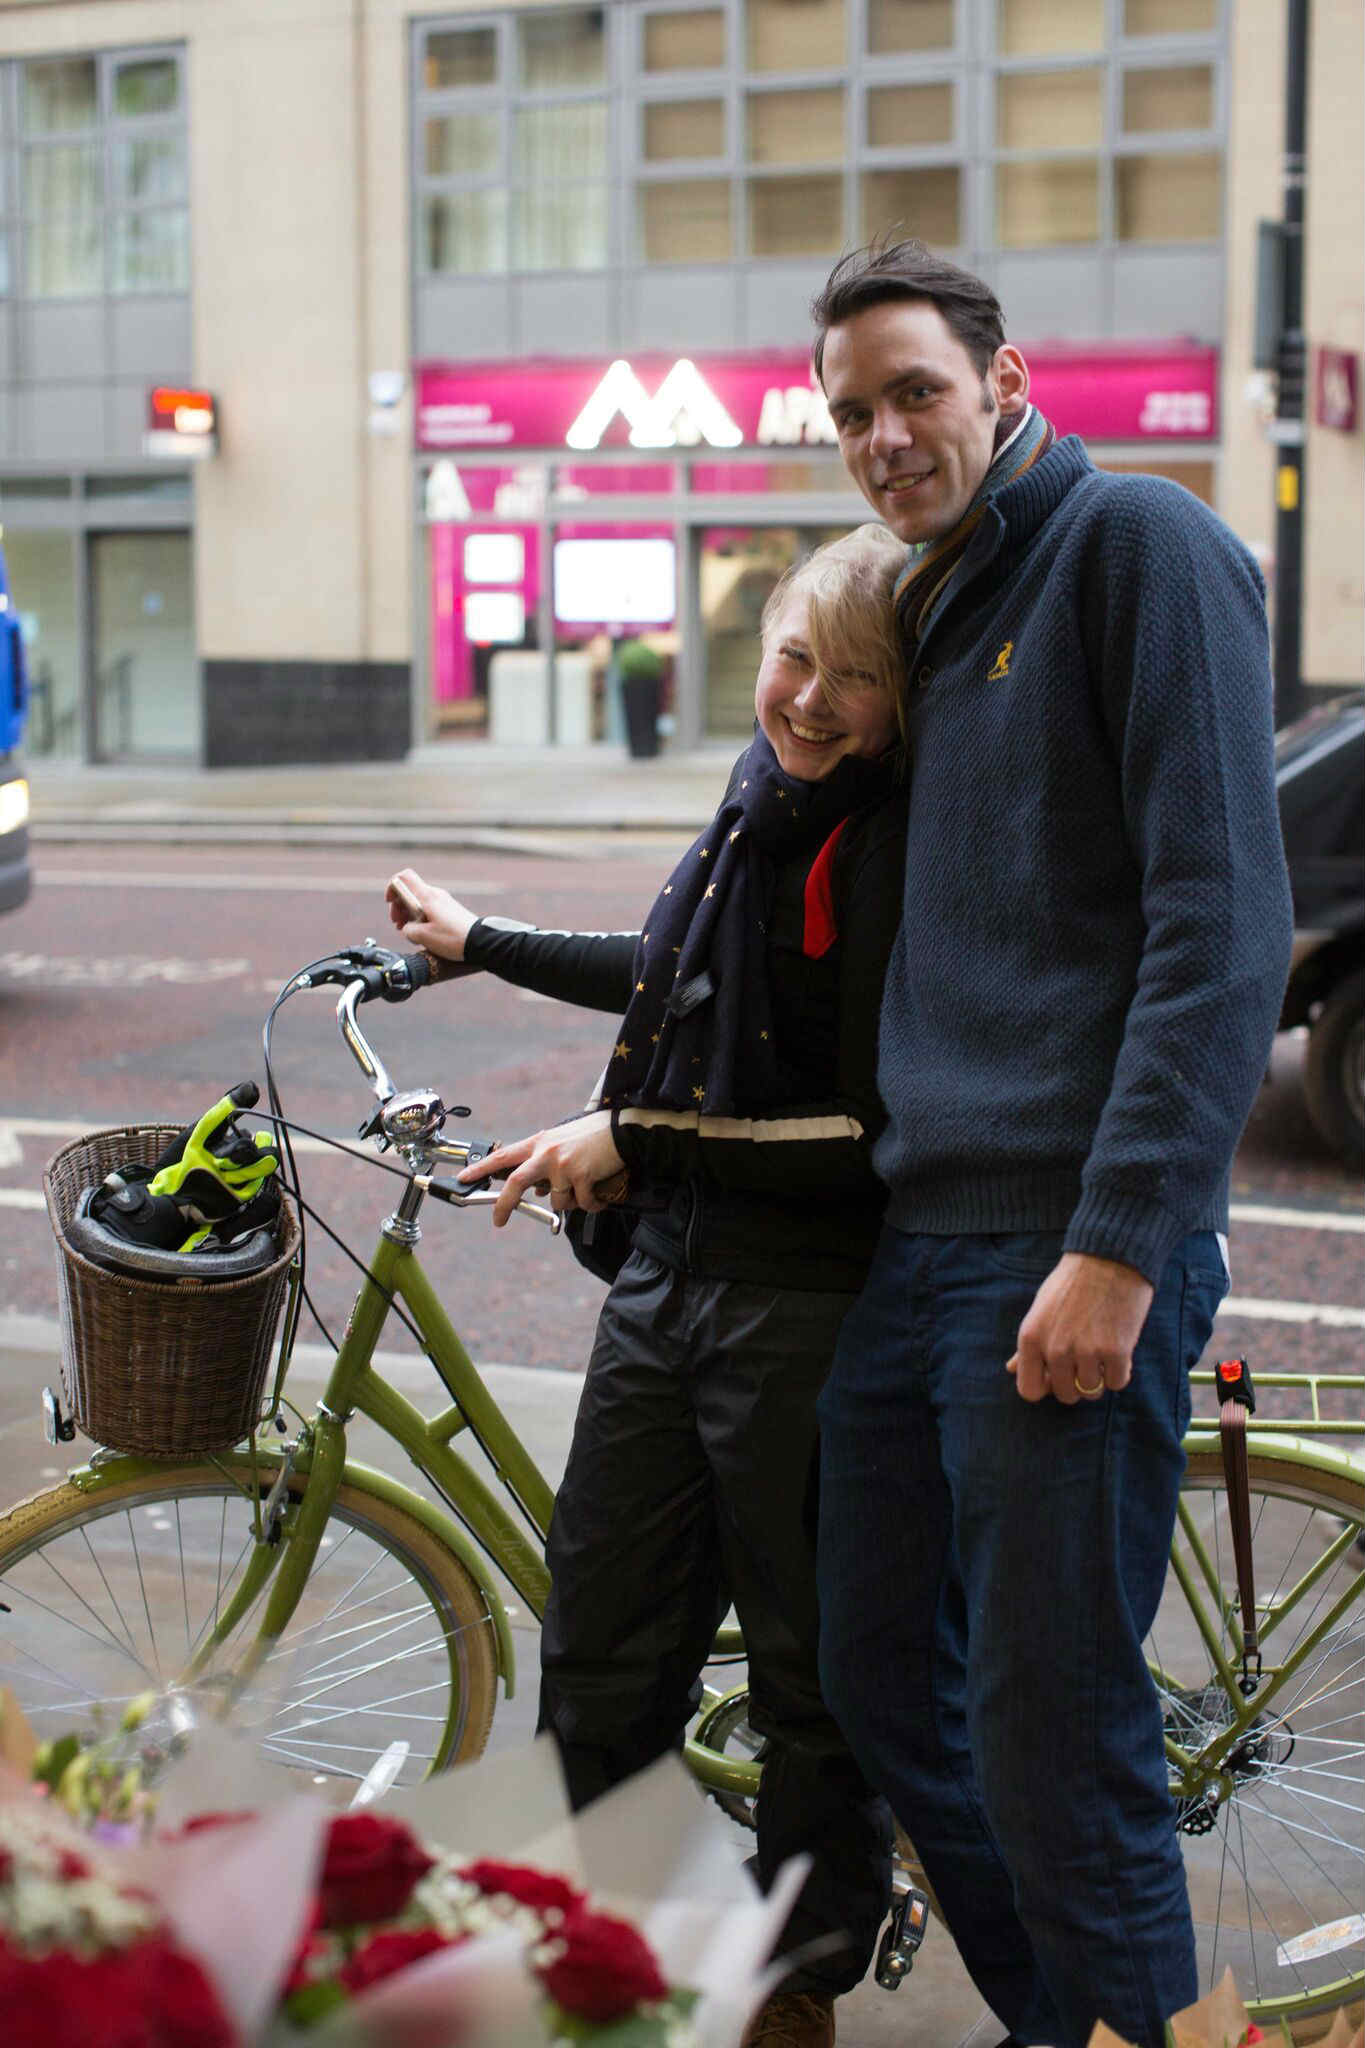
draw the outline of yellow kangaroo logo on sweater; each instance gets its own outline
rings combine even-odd
[[[1009,673],[1010,658],[1013,650],[1013,640],[1007,640],[997,654],[994,663],[987,675],[987,680],[999,680],[1005,678]]]

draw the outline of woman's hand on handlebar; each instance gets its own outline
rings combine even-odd
[[[521,1198],[534,1188],[549,1193],[552,1208],[563,1212],[571,1209],[600,1210],[619,1198],[624,1190],[624,1163],[613,1139],[611,1113],[603,1109],[498,1148],[458,1174],[458,1181],[469,1186],[494,1174],[507,1176],[492,1214],[495,1227],[505,1226]]]
[[[452,962],[463,962],[466,938],[478,915],[443,889],[428,884],[413,870],[405,867],[390,879],[385,892],[390,921],[406,940]]]

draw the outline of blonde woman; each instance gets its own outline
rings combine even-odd
[[[883,1121],[874,1080],[882,979],[898,918],[904,842],[892,588],[905,552],[884,528],[869,525],[822,548],[780,582],[763,613],[754,741],[736,765],[719,812],[670,877],[638,934],[551,933],[475,915],[407,869],[390,886],[391,916],[408,940],[516,983],[618,1016],[595,1110],[496,1151],[465,1176],[505,1175],[498,1223],[529,1187],[546,1186],[556,1207],[587,1211],[587,1233],[624,1198],[634,1219],[629,1248],[602,1310],[548,1546],[553,1585],[542,1636],[541,1722],[557,1734],[574,1803],[583,1804],[681,1740],[715,1628],[732,1600],[746,1636],[753,1725],[767,1745],[758,1816],[758,1872],[765,1884],[788,1855],[808,1852],[814,1866],[780,1946],[812,1949],[759,2017],[750,2040],[821,2045],[833,2040],[833,2000],[865,1974],[889,1900],[890,1816],[864,1783],[819,1695],[813,1535],[804,1506],[815,1447],[815,1406],[841,1322],[870,1264],[885,1199],[868,1156]],[[400,888],[422,906],[416,919],[400,905]]]

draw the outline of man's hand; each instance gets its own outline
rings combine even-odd
[[[613,1139],[611,1111],[602,1109],[516,1142],[503,1145],[458,1173],[457,1180],[471,1187],[492,1175],[507,1176],[492,1214],[495,1227],[505,1226],[522,1197],[533,1188],[549,1194],[552,1207],[560,1211],[571,1209],[600,1210],[619,1198],[611,1184],[622,1176],[624,1164]]]
[[[1085,1254],[1065,1253],[1040,1287],[1018,1333],[1017,1350],[1006,1366],[1016,1377],[1017,1392],[1026,1400],[1039,1401],[1050,1394],[1066,1405],[1126,1386],[1132,1373],[1132,1356],[1153,1298],[1154,1289],[1140,1273],[1125,1264]]]

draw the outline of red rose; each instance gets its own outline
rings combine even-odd
[[[58,1866],[58,1876],[63,1883],[82,1881],[91,1875],[90,1865],[81,1855],[67,1848],[62,1848],[59,1855]]]
[[[417,1882],[435,1863],[403,1822],[362,1811],[340,1813],[330,1823],[323,1869],[319,1881],[322,1926],[332,1927],[391,1918],[402,1912]]]
[[[556,1941],[567,1945],[557,1960],[536,1971],[547,1992],[565,2011],[594,2022],[606,2022],[625,2015],[642,2002],[664,2000],[669,1990],[651,1950],[633,1926],[609,1915],[577,1909],[556,1932]]]
[[[58,1949],[32,1956],[0,1943],[0,2011],[4,2012],[6,2048],[236,2048],[236,2036],[198,1962],[178,1951],[165,1937],[155,1936],[86,1959]]]
[[[567,1914],[583,1904],[585,1896],[561,1878],[530,1867],[484,1859],[466,1865],[457,1873],[459,1877],[472,1883],[484,1894],[504,1894],[539,1913],[555,1907]]]
[[[237,2048],[237,2035],[218,2001],[216,1991],[197,1960],[175,1947],[170,1939],[158,1936],[135,1943],[115,1958],[123,1965],[121,1986],[113,1992],[126,2011],[145,2015],[145,2041],[148,2048]]]
[[[355,1995],[440,1949],[456,1945],[469,1937],[447,1938],[431,1928],[416,1930],[387,1930],[375,1934],[346,1962],[339,1973],[339,1980],[351,1994]]]

